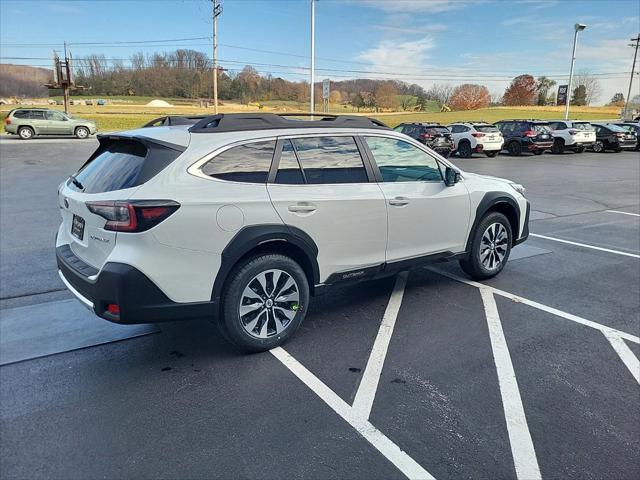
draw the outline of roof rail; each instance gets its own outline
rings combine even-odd
[[[203,119],[208,117],[205,115],[196,115],[192,116],[186,115],[183,116],[179,115],[169,115],[156,118],[143,125],[142,128],[161,126],[186,125],[192,125]]]
[[[232,113],[230,114],[220,114],[208,116],[198,121],[188,130],[192,133],[211,133],[237,131],[298,128],[321,128],[325,127],[362,128],[381,128],[388,129],[389,127],[382,122],[368,117],[348,115],[331,115],[319,113],[288,113],[283,115],[271,113]],[[285,117],[321,117],[317,120],[293,120]]]

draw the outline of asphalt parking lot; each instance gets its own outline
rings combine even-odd
[[[447,264],[331,292],[313,300],[307,319],[292,342],[271,352],[245,356],[223,341],[208,321],[166,323],[130,338],[0,365],[1,478],[326,478],[632,479],[640,478],[640,159],[637,152],[484,158],[452,159],[465,170],[512,179],[526,186],[532,206],[531,237],[499,277],[481,284],[469,281],[455,264]],[[57,275],[53,247],[59,217],[55,198],[57,185],[81,164],[96,146],[95,140],[36,140],[28,142],[0,141],[0,282],[0,328],[9,321],[46,322],[75,307]],[[43,338],[32,339],[25,327],[24,348],[46,341],[64,341],[52,327]],[[85,321],[112,325],[90,316]]]

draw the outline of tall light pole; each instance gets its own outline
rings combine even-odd
[[[640,42],[640,33],[636,38],[632,38],[631,41],[636,43],[629,46],[634,46],[635,48],[634,58],[631,71],[631,76],[629,81],[629,85],[628,94],[626,99],[625,106],[623,113],[623,120],[627,119],[628,111],[628,107],[630,99],[633,79],[638,51],[638,47]]]
[[[314,90],[315,72],[315,0],[311,0],[311,61],[310,84],[310,113],[314,113],[315,107],[315,94]]]
[[[570,100],[572,92],[572,86],[574,66],[576,57],[576,53],[577,41],[578,32],[584,30],[586,27],[586,25],[577,23],[574,26],[574,34],[573,49],[568,86],[567,97],[565,105],[565,112],[564,119],[568,121],[569,108]]]
[[[219,2],[219,0],[211,0],[212,2],[213,37],[212,52],[213,65],[212,74],[212,85],[214,104],[214,114],[218,114],[218,99],[217,76],[218,65],[217,64],[217,17],[222,13],[222,6]]]

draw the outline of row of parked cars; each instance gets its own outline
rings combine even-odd
[[[485,122],[457,122],[445,126],[438,123],[403,123],[397,126],[395,130],[408,135],[446,157],[456,153],[463,158],[470,158],[473,153],[483,153],[489,157],[494,157],[503,150],[514,156],[518,156],[525,152],[530,152],[539,155],[548,150],[556,154],[571,151],[582,153],[586,148],[598,152],[611,151],[618,152],[624,149],[640,149],[638,138],[640,134],[640,122],[618,122],[610,123],[569,120],[551,120],[515,119],[499,121],[493,124]]]

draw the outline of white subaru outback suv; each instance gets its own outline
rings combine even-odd
[[[483,122],[459,122],[448,125],[452,133],[452,137],[454,141],[454,148],[461,158],[471,158],[473,153],[484,153],[488,157],[494,157],[503,149],[504,139],[502,134],[496,126]]]
[[[423,145],[369,118],[348,116],[324,117],[320,120],[296,120],[272,114],[224,114],[195,120],[193,125],[151,127],[99,137],[100,145],[83,166],[58,188],[62,222],[57,233],[56,250],[59,275],[70,291],[99,317],[126,324],[204,317],[214,319],[226,337],[248,351],[271,349],[291,337],[305,317],[311,295],[341,284],[384,276],[413,267],[446,260],[459,260],[464,271],[477,280],[492,277],[503,269],[513,246],[527,239],[529,208],[522,186],[506,180],[463,172]]]

